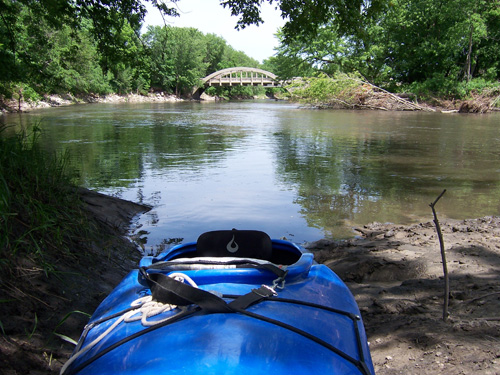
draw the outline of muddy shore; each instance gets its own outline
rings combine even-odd
[[[360,234],[355,238],[345,241],[318,241],[308,246],[315,254],[316,260],[329,266],[346,282],[358,302],[365,324],[376,371],[378,375],[409,374],[473,374],[496,375],[500,373],[500,217],[486,217],[477,219],[441,221],[450,281],[449,319],[445,323],[442,318],[444,289],[443,270],[438,239],[434,223],[430,221],[407,226],[375,223],[354,229]]]
[[[500,217],[485,217],[471,220],[441,220],[451,284],[449,315],[447,322],[442,321],[443,290],[442,267],[437,236],[432,220],[407,226],[375,223],[354,229],[358,235],[353,239],[339,241],[321,240],[307,245],[307,249],[315,254],[315,259],[333,269],[348,285],[359,304],[366,328],[377,375],[408,374],[500,374]],[[23,272],[22,284],[7,284],[8,290],[3,287],[0,299],[8,301],[0,304],[0,319],[3,333],[0,337],[0,366],[3,374],[56,374],[69,356],[73,347],[65,341],[64,336],[77,340],[88,318],[100,302],[138,261],[140,255],[135,246],[127,237],[128,225],[135,215],[148,210],[145,206],[82,190],[82,199],[86,202],[88,213],[97,219],[104,235],[94,240],[91,254],[83,254],[75,260],[58,262],[58,275],[47,278],[36,265],[26,262]]]

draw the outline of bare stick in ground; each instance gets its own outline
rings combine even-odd
[[[444,189],[443,191],[430,206],[432,210],[434,218],[433,222],[434,221],[436,228],[440,245],[441,254],[443,267],[445,286],[444,300],[443,309],[443,321],[447,322],[448,315],[449,295],[450,291],[449,284],[449,278],[446,257],[443,238],[441,228],[437,216],[435,209],[435,206],[439,199],[443,196],[447,189]]]

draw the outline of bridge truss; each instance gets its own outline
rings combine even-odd
[[[282,86],[276,75],[268,71],[262,69],[245,67],[234,67],[230,68],[224,69],[215,72],[207,76],[201,80],[203,84],[202,87],[195,88],[193,92],[193,97],[198,99],[206,88],[212,86],[216,87],[225,86],[248,86],[250,85],[255,86],[259,85],[267,87],[280,87]]]

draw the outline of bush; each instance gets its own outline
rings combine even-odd
[[[455,79],[448,77],[441,73],[435,73],[433,77],[422,82],[413,82],[407,87],[405,91],[410,92],[418,96],[420,99],[427,100],[433,97],[439,97],[447,99],[460,98],[466,95],[466,91],[463,84]]]
[[[467,99],[474,95],[490,95],[487,93],[499,90],[500,86],[498,82],[486,80],[482,78],[475,78],[469,81],[469,82],[452,79],[441,74],[435,74],[432,78],[422,82],[415,82],[403,88],[403,91],[415,94],[421,99],[426,100],[436,97],[455,99]]]
[[[337,74],[333,79],[325,75],[322,75],[318,77],[306,78],[294,81],[286,87],[290,94],[291,99],[297,101],[318,104],[328,103],[335,99],[346,101],[350,101],[356,93],[356,90],[362,86],[363,84],[357,76],[353,76],[342,74]]]
[[[465,84],[467,95],[474,95],[474,94],[490,96],[498,96],[500,93],[500,83],[495,81],[486,80],[482,78],[475,78]]]
[[[6,82],[0,85],[0,94],[9,99],[19,100],[23,100],[29,102],[38,102],[43,98],[37,92],[34,88],[27,84],[22,82]]]

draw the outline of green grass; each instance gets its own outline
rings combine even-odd
[[[52,260],[62,256],[70,256],[72,245],[84,237],[86,228],[84,216],[81,212],[81,204],[66,163],[67,158],[63,155],[52,154],[42,150],[39,144],[40,128],[36,127],[29,133],[23,132],[13,135],[6,135],[5,128],[0,128],[0,272],[8,269],[21,258],[28,258],[36,263],[48,274],[54,270]]]

